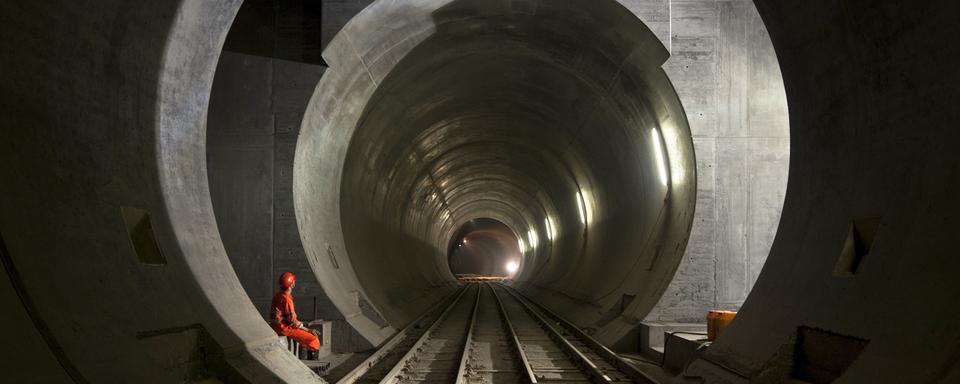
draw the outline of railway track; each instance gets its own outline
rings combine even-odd
[[[382,345],[378,351],[374,353],[363,362],[336,383],[340,384],[363,383],[379,383],[386,378],[389,374],[418,342],[426,331],[435,323],[445,310],[460,300],[466,292],[468,287],[464,286],[451,298],[446,301],[446,305],[439,305],[428,311],[412,322]]]
[[[471,383],[657,383],[573,325],[509,287],[498,283],[469,283],[442,306],[422,316],[389,341],[376,353],[337,383]]]

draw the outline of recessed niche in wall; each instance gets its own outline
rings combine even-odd
[[[146,210],[133,207],[121,207],[121,212],[127,231],[130,240],[138,259],[142,264],[160,266],[166,265],[166,261],[160,249],[155,237],[149,214]]]
[[[861,265],[871,250],[880,221],[879,217],[853,220],[848,227],[847,234],[834,270],[833,275],[837,277],[847,277],[852,276],[857,273]]]
[[[797,332],[792,371],[790,377],[793,379],[815,384],[826,383],[831,383],[842,375],[846,370],[859,356],[869,343],[866,339],[843,335],[828,331],[804,326],[799,326]]]

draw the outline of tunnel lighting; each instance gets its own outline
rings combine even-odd
[[[506,264],[506,269],[508,272],[509,273],[515,273],[518,269],[518,265],[516,262],[512,261],[511,261]]]
[[[544,221],[547,236],[548,240],[552,242],[554,237],[552,221],[551,221],[550,217],[546,217]]]
[[[528,232],[528,236],[529,244],[532,249],[536,249],[538,245],[538,236],[537,232],[533,229],[531,228]]]
[[[653,145],[656,157],[657,165],[661,182],[665,187],[668,183],[668,176],[665,155],[664,157],[663,145],[662,140],[658,130],[654,127],[651,131],[653,139]]]
[[[665,157],[668,165],[668,183],[674,188],[683,183],[685,172],[683,161],[669,161],[671,159],[684,157],[677,154],[682,150],[678,148],[678,143],[681,141],[678,137],[677,131],[675,127],[666,127],[661,125],[660,130],[663,140]]]
[[[587,222],[586,217],[586,210],[582,196],[581,192],[579,190],[576,195],[577,202],[577,206],[581,221],[582,224],[586,225]]]
[[[522,238],[518,238],[518,245],[520,253],[525,253],[526,251],[526,245],[524,242]]]

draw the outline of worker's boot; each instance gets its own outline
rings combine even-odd
[[[307,350],[307,354],[306,359],[309,360],[318,360],[319,356],[319,351],[309,350]]]

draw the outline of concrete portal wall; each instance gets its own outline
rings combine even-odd
[[[769,252],[780,217],[789,165],[789,129],[786,101],[778,62],[764,25],[752,2],[743,0],[716,1],[710,0],[622,0],[622,4],[646,23],[670,51],[671,57],[664,66],[683,103],[692,132],[697,155],[698,197],[694,224],[683,262],[668,290],[646,320],[665,322],[704,322],[706,311],[716,308],[738,310],[751,289]],[[359,2],[332,0],[324,2],[324,41],[370,1]]]
[[[320,318],[339,319],[343,317],[323,292],[307,262],[300,239],[292,205],[292,182],[293,156],[304,110],[317,82],[324,72],[324,67],[225,51],[221,56],[213,85],[208,122],[208,166],[211,194],[219,230],[229,257],[245,290],[260,313],[266,318],[280,273],[287,271],[297,274],[297,284],[294,293],[298,315],[304,319]]]
[[[0,2],[0,69],[0,105],[4,110],[0,117],[0,226],[4,279],[0,279],[0,340],[8,353],[21,353],[20,359],[0,359],[0,382],[149,383],[193,382],[215,377],[230,382],[315,382],[320,379],[278,344],[276,335],[262,321],[245,295],[222,247],[209,198],[204,160],[205,120],[214,68],[228,27],[240,1],[167,1],[136,3],[104,0],[91,4],[66,1]]]
[[[374,1],[375,0],[322,0],[322,5],[321,46],[325,48],[328,44],[348,21]]]
[[[644,21],[672,53],[664,68],[683,102],[693,136],[697,159],[698,197],[693,228],[683,261],[668,289],[646,320],[660,322],[704,322],[708,310],[717,308],[736,310],[742,305],[758,276],[773,242],[783,205],[789,165],[789,127],[787,106],[779,65],[764,24],[751,1],[717,1],[623,0],[623,4]]]
[[[830,366],[840,376],[835,383],[960,383],[960,308],[956,304],[960,298],[960,266],[955,239],[958,232],[960,163],[956,150],[960,144],[958,100],[960,96],[959,2],[952,1],[843,1],[823,0],[799,2],[763,0],[757,2],[780,58],[790,107],[792,157],[789,187],[777,238],[756,286],[737,317],[712,346],[684,374],[707,383],[781,383],[791,378],[806,380],[811,365]],[[847,344],[868,342],[858,355],[801,337],[813,328]],[[843,248],[854,225],[858,234],[870,231],[870,236],[858,236],[858,258],[851,260]],[[793,350],[805,353],[794,358]]]

